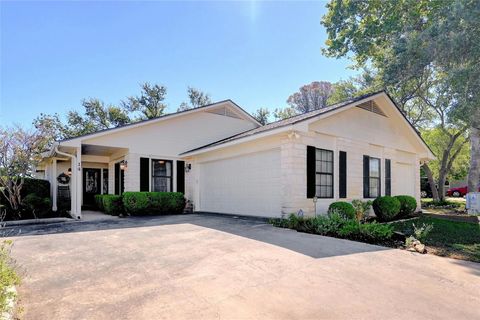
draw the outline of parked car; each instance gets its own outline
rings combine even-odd
[[[432,198],[432,191],[429,183],[427,178],[426,177],[422,177],[421,180],[421,198]],[[449,188],[449,182],[447,179],[445,182],[444,190],[448,190]],[[438,191],[438,187],[437,185],[437,189]]]
[[[468,193],[468,189],[467,186],[463,186],[465,187],[450,188],[447,192],[447,196],[454,197],[463,197]],[[478,191],[480,192],[480,186]]]

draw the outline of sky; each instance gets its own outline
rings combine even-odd
[[[168,112],[174,112],[182,101],[187,101],[186,87],[192,86],[210,94],[213,101],[231,99],[251,113],[262,106],[272,109],[286,106],[286,99],[302,85],[319,80],[334,82],[354,75],[348,60],[323,57],[321,53],[326,37],[325,29],[320,24],[321,17],[326,13],[325,2],[265,2],[255,1],[233,2],[166,2],[154,1],[144,2],[80,1],[46,2],[0,1],[0,125],[20,124],[28,127],[39,113],[58,113],[63,116],[70,109],[81,110],[81,99],[93,97],[101,99],[106,103],[116,105],[128,96],[140,94],[140,83],[146,82],[162,84],[167,87]]]

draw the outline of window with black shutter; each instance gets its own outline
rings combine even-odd
[[[347,153],[344,151],[340,151],[339,154],[339,197],[342,198],[347,198]]]
[[[363,158],[364,183],[364,198],[375,198],[381,195],[381,173],[380,175],[381,168],[380,159],[371,157],[365,155]]]

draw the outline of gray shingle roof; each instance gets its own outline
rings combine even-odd
[[[181,155],[200,150],[206,148],[215,146],[243,138],[251,136],[285,126],[292,125],[297,123],[317,116],[344,107],[353,103],[375,95],[385,91],[381,90],[354,98],[335,104],[320,109],[297,115],[286,119],[273,122],[257,128],[252,129],[226,138],[182,153]]]

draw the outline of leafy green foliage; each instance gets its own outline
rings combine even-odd
[[[122,200],[122,196],[118,195],[106,194],[102,196],[104,212],[107,214],[117,216],[123,213],[124,209]]]
[[[299,217],[293,213],[286,219],[271,219],[270,222],[274,226],[293,229],[302,232],[312,233],[326,236],[330,236],[373,243],[381,243],[390,240],[393,234],[393,227],[389,225],[381,224],[375,222],[371,223],[361,223],[352,219],[347,219],[335,212],[327,216],[305,217]]]
[[[12,311],[8,308],[10,308],[9,301],[15,297],[15,293],[10,290],[12,286],[20,284],[20,279],[15,270],[15,262],[10,256],[12,241],[7,240],[0,243],[0,313]]]
[[[257,109],[253,115],[253,116],[257,121],[263,125],[266,125],[269,121],[270,111],[266,108],[261,108]]]
[[[408,235],[414,235],[414,223],[416,226],[423,225],[432,225],[433,229],[424,238],[422,242],[429,247],[429,252],[439,255],[478,262],[480,262],[480,227],[478,222],[466,222],[452,221],[444,219],[423,216],[418,219],[391,223],[395,230]]]
[[[183,111],[192,109],[204,106],[212,103],[211,99],[209,94],[205,93],[198,89],[192,87],[188,87],[187,91],[189,102],[182,102],[180,106],[177,111]]]
[[[139,114],[138,119],[142,120],[155,118],[163,115],[167,106],[164,102],[166,97],[167,89],[165,86],[156,84],[152,85],[146,82],[141,85],[142,90],[140,96],[132,96],[127,98],[127,100],[122,103],[125,109],[131,112],[135,112]]]
[[[357,221],[365,221],[368,217],[369,211],[372,205],[372,201],[363,201],[358,199],[354,199],[353,201],[352,199],[352,206],[354,207],[355,211],[355,217]]]
[[[34,193],[29,193],[23,200],[23,204],[28,211],[32,214],[34,218],[44,218],[49,212],[50,214],[52,204],[50,199],[49,197],[43,198]]]
[[[355,214],[356,212],[352,204],[342,201],[336,201],[338,202],[333,202],[329,205],[328,212],[330,214],[334,212],[338,213],[346,219],[355,219]]]
[[[417,207],[417,203],[415,198],[411,196],[405,195],[399,195],[394,197],[398,200],[399,200],[400,204],[400,211],[398,215],[398,217],[405,217],[409,215],[414,213]]]
[[[382,196],[384,197],[379,197],[374,200],[372,205],[375,213],[379,221],[385,222],[394,220],[400,212],[401,206],[400,201],[394,197],[388,196]]]
[[[102,194],[98,194],[94,196],[95,204],[97,209],[103,212],[105,209],[104,210],[103,199],[104,195]]]
[[[176,192],[125,192],[123,195],[123,202],[126,212],[132,215],[146,215],[169,214],[177,214],[182,213],[185,206],[185,199],[182,193]]]

